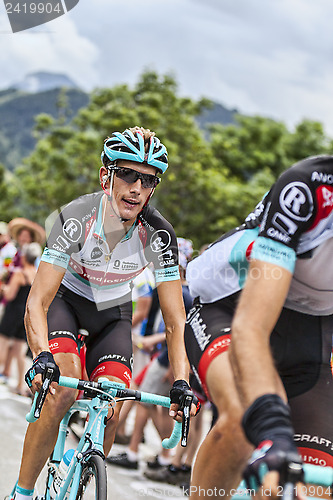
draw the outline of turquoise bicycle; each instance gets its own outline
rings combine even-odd
[[[60,423],[57,442],[47,465],[47,476],[43,492],[37,496],[35,500],[75,500],[86,499],[107,500],[107,480],[105,460],[103,448],[104,433],[108,417],[109,407],[113,408],[118,401],[133,400],[165,407],[170,407],[170,398],[154,394],[146,393],[126,388],[124,384],[111,382],[107,379],[101,379],[97,382],[92,382],[61,376],[59,382],[60,386],[84,391],[84,398],[75,402]],[[89,416],[82,436],[75,450],[68,450],[65,454],[65,443],[68,432],[68,425],[71,415],[77,411],[84,412]],[[162,445],[166,448],[174,448],[181,438],[183,445],[186,445],[188,429],[189,411],[184,411],[183,422],[176,422],[171,436],[163,441]],[[26,416],[27,422],[34,422],[39,418],[53,375],[47,373],[44,380],[42,389],[35,397],[31,410]],[[190,408],[191,401],[185,401],[186,409]],[[12,500],[15,490],[15,486],[8,499]]]

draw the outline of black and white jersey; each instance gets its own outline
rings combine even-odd
[[[294,274],[285,306],[291,309],[309,314],[329,315],[333,313],[333,156],[321,155],[300,161],[284,172],[252,213],[246,219],[243,225],[228,233],[212,245],[200,256],[189,263],[187,271],[190,292],[193,297],[199,296],[202,303],[211,303],[234,293],[243,287],[247,275],[250,258],[277,264]]]
[[[143,208],[135,223],[120,242],[110,251],[103,231],[102,214],[103,192],[82,196],[68,204],[57,216],[47,240],[47,244],[41,260],[67,269],[62,282],[70,290],[96,303],[102,303],[128,295],[131,290],[131,282],[151,262],[154,268],[156,282],[179,280],[178,252],[176,236],[173,228],[157,210],[149,205]]]

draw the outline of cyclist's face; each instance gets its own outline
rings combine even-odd
[[[141,179],[138,178],[135,182],[129,183],[115,175],[114,174],[112,203],[114,208],[119,216],[124,219],[128,219],[130,222],[134,222],[138,214],[139,214],[152,190],[151,188],[144,188],[142,185]],[[135,170],[136,171],[145,174],[156,175],[156,168],[136,162],[122,160],[117,162],[117,167],[123,167]],[[109,190],[109,180],[105,187]]]

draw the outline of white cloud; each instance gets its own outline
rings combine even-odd
[[[66,73],[86,89],[96,86],[108,86],[123,82],[133,84],[144,69],[149,67],[161,73],[174,72],[182,94],[194,97],[207,96],[227,106],[249,114],[257,113],[284,121],[290,126],[306,117],[324,122],[328,132],[333,134],[333,103],[331,97],[333,74],[331,59],[333,40],[331,21],[333,14],[333,3],[329,0],[208,0],[121,0],[80,0],[79,4],[66,15],[39,28],[47,33],[36,33],[38,29],[16,35],[0,34],[0,41],[6,44],[6,50],[0,51],[0,87],[22,78],[28,72],[40,69]],[[0,30],[7,29],[5,20],[0,17]]]
[[[8,32],[10,27],[6,16],[0,16],[0,42],[6,49],[0,51],[0,88],[3,88],[22,79],[27,73],[43,70],[54,72],[65,73],[81,86],[88,89],[95,85],[93,68],[98,55],[98,47],[87,38],[79,34],[76,26],[68,15],[57,19],[40,27],[14,34]]]

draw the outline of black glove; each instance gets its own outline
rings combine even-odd
[[[186,397],[189,396],[192,398],[192,404],[196,404],[196,416],[200,410],[201,405],[198,399],[191,390],[189,384],[184,380],[176,380],[173,385],[170,391],[170,397],[171,403],[179,404],[179,410],[183,411]]]
[[[275,394],[268,394],[258,398],[248,409],[245,413],[242,422],[245,433],[250,442],[254,444],[256,448],[243,474],[245,480],[248,488],[257,488],[262,482],[263,478],[268,471],[274,470],[280,472],[280,484],[282,485],[291,480],[295,482],[302,480],[303,476],[302,462],[293,440],[293,429],[291,424],[290,411],[289,406],[285,404],[279,396]],[[294,468],[289,468],[290,464],[294,464]],[[292,479],[289,475],[293,475]]]
[[[46,369],[46,365],[48,365],[48,368],[52,367],[54,371],[52,381],[59,382],[60,373],[59,368],[55,362],[52,353],[47,351],[42,351],[33,361],[33,365],[27,372],[25,376],[25,380],[30,389],[31,388],[33,380],[36,375],[40,373],[42,374],[43,381],[44,381]]]
[[[265,475],[268,471],[274,470],[280,472],[280,484],[282,485],[291,480],[294,484],[303,479],[303,474],[302,461],[293,442],[287,439],[278,436],[274,441],[268,440],[264,441],[257,447],[243,473],[243,476],[248,489],[257,489],[262,482]],[[293,464],[291,473],[288,467]],[[290,477],[293,472],[294,478]]]

